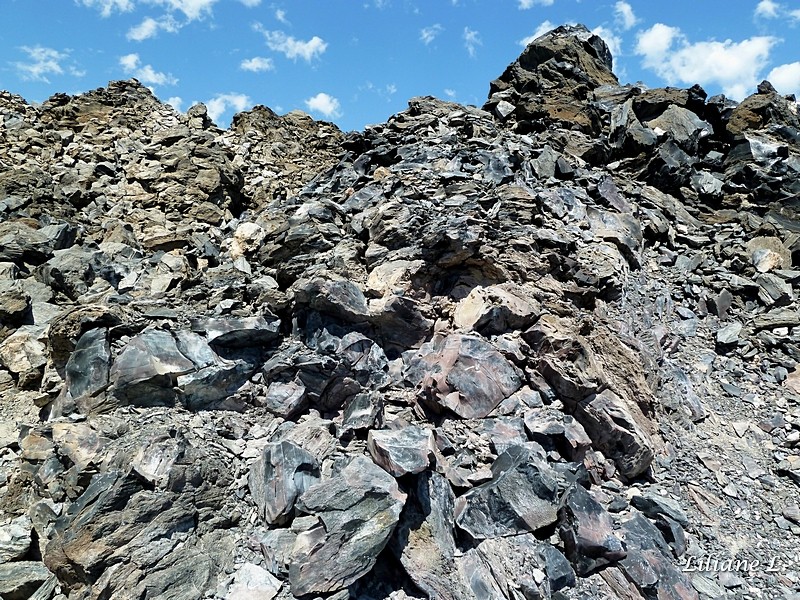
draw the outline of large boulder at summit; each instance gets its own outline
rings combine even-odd
[[[600,113],[589,104],[593,90],[604,85],[618,86],[618,81],[612,70],[612,56],[605,42],[582,25],[565,25],[544,34],[529,44],[517,60],[509,66],[499,78],[491,82],[489,99],[483,108],[515,123],[518,130],[544,130],[549,122],[577,127],[586,133],[595,134],[601,130]]]

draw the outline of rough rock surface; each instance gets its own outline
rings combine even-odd
[[[740,104],[702,90],[618,85],[607,45],[581,25],[560,27],[532,42],[494,83],[483,109],[420,97],[385,123],[347,134],[298,112],[279,116],[263,106],[237,116],[228,131],[215,127],[201,104],[180,115],[132,79],[74,97],[58,94],[38,107],[0,91],[0,597],[43,600],[249,598],[409,599],[790,598],[800,594],[800,368],[800,202],[800,125],[796,100],[778,95],[767,81]]]

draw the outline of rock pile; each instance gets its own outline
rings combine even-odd
[[[800,245],[800,126],[796,103],[765,84],[741,104],[692,89],[620,87],[605,43],[581,26],[559,28],[534,41],[495,83],[483,109],[421,97],[383,124],[350,135],[294,112],[281,118],[262,106],[237,116],[227,132],[214,127],[201,104],[180,116],[132,79],[78,97],[56,96],[37,108],[4,91],[0,105],[0,597],[72,600],[109,598],[448,599],[797,597],[800,524],[800,316],[796,294]]]

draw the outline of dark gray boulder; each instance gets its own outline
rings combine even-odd
[[[291,517],[296,499],[320,479],[319,468],[316,460],[311,454],[289,441],[284,441],[279,443],[269,444],[263,449],[260,458],[251,465],[248,477],[248,486],[261,516],[267,525],[281,524]]]
[[[497,458],[492,465],[492,479],[460,496],[455,503],[455,521],[457,526],[476,539],[515,535],[539,530],[556,522],[558,505],[558,487],[557,474],[544,462],[524,446],[516,446],[508,450]]]
[[[299,534],[293,548],[289,572],[291,591],[296,596],[313,593],[330,593],[344,589],[371,570],[398,523],[406,498],[392,476],[365,457],[355,457],[340,473],[309,488],[296,502],[297,509],[317,518],[317,524]]]

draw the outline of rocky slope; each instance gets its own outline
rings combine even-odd
[[[213,126],[201,105],[180,116],[133,80],[75,97],[57,95],[37,108],[6,92],[0,98],[0,598],[64,599],[149,598],[291,599],[780,598],[799,598],[800,362],[800,270],[800,125],[796,103],[765,84],[740,104],[693,89],[620,87],[605,43],[581,26],[562,27],[536,40],[492,85],[483,109],[418,97],[386,123],[349,135],[295,112],[282,117],[261,106],[237,116],[227,132]]]

